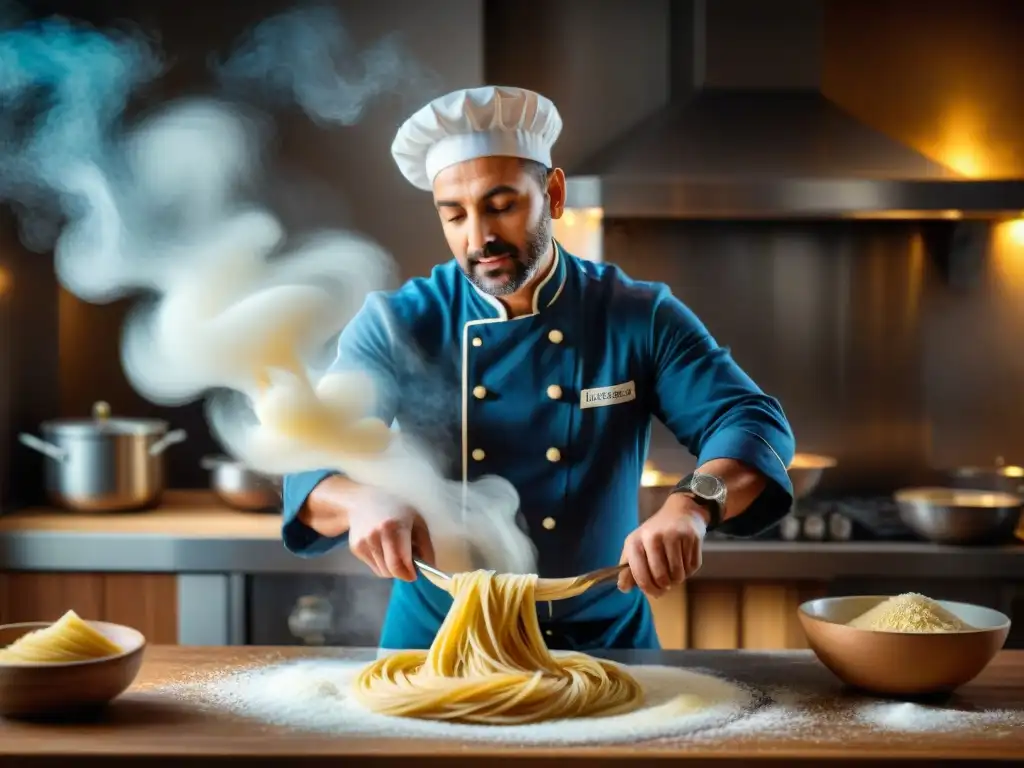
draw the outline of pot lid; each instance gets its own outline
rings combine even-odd
[[[236,459],[226,455],[218,454],[203,457],[200,461],[202,467],[209,470],[214,470],[222,466],[230,466],[248,470],[248,467],[242,462]]]
[[[992,466],[968,466],[958,467],[953,470],[954,474],[962,476],[989,475],[997,475],[1009,478],[1020,479],[1024,479],[1024,467],[1010,464],[1006,464],[1003,456],[998,456]]]
[[[169,426],[166,421],[155,419],[114,418],[110,416],[110,406],[106,402],[98,401],[93,406],[93,418],[65,419],[58,419],[42,422],[41,431],[51,435],[75,435],[79,436],[103,434],[122,435],[159,435],[165,433]]]

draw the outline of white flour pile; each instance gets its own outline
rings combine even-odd
[[[586,744],[631,742],[686,735],[725,725],[744,716],[758,704],[759,695],[733,683],[712,676],[676,668],[653,666],[630,667],[630,671],[645,689],[646,702],[640,710],[610,717],[562,720],[522,726],[482,726],[391,717],[368,712],[348,696],[349,684],[364,664],[350,662],[321,660],[294,662],[238,673],[211,682],[182,684],[168,691],[179,697],[260,722],[305,731],[341,735],[447,739],[527,744]]]

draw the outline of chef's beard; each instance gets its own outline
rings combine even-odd
[[[551,213],[546,211],[536,226],[527,232],[525,247],[521,249],[503,240],[495,240],[488,243],[482,251],[469,255],[463,271],[467,278],[480,290],[489,295],[498,297],[511,295],[525,286],[536,276],[545,254],[552,243]],[[510,256],[509,263],[498,267],[478,263],[479,259],[494,256]],[[499,282],[500,277],[505,279]]]

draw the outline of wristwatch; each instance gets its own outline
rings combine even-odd
[[[686,476],[675,486],[670,495],[676,493],[685,493],[689,495],[701,506],[708,511],[709,519],[708,526],[709,530],[721,524],[727,496],[727,489],[724,481],[715,475],[695,472]]]

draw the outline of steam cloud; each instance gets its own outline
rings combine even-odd
[[[228,90],[259,98],[272,106],[298,104],[311,120],[321,125],[350,125],[356,123],[372,100],[386,93],[412,93],[433,88],[435,78],[403,53],[398,35],[390,34],[362,51],[349,36],[335,8],[326,5],[299,8],[267,19],[241,38],[225,62],[211,56],[211,65],[219,82]]]
[[[514,572],[533,572],[536,550],[514,522],[519,498],[511,484],[498,477],[483,478],[468,487],[443,479],[427,447],[372,417],[378,386],[368,372],[344,364],[325,370],[315,363],[370,293],[385,286],[394,273],[390,256],[371,241],[353,232],[320,232],[290,237],[274,214],[245,193],[259,183],[260,133],[251,117],[213,97],[172,103],[127,129],[122,114],[134,90],[160,76],[166,67],[156,47],[141,34],[104,33],[55,19],[0,31],[0,196],[16,208],[25,245],[37,251],[52,246],[61,284],[84,300],[100,304],[142,291],[152,298],[135,306],[123,331],[122,364],[131,383],[146,399],[166,405],[182,404],[221,390],[229,392],[206,400],[211,426],[228,453],[270,475],[333,467],[420,510],[430,527],[441,567],[457,569],[473,564]],[[395,89],[417,71],[390,37],[360,55],[333,10],[315,6],[270,18],[246,35],[235,53],[214,66],[219,83],[234,92],[254,90],[277,105],[293,100],[320,125],[356,122],[373,96]],[[409,351],[387,314],[381,314],[396,350]]]

